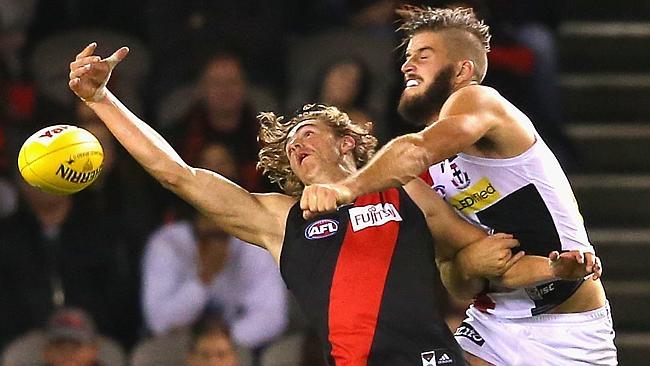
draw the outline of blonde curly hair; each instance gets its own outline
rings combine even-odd
[[[353,152],[357,168],[365,165],[374,153],[377,145],[377,140],[372,134],[372,123],[352,121],[346,113],[333,106],[318,104],[306,104],[290,119],[285,121],[285,117],[269,112],[260,113],[257,117],[261,125],[258,137],[258,141],[261,147],[258,156],[257,168],[262,170],[269,178],[272,183],[277,183],[286,194],[299,197],[305,186],[292,171],[285,149],[287,137],[292,128],[304,120],[316,119],[328,122],[337,136],[341,137],[347,135],[351,136],[355,141],[355,147]]]

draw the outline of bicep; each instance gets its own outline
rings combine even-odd
[[[413,200],[420,208],[425,216],[426,221],[436,246],[436,256],[440,259],[444,260],[453,258],[458,251],[473,242],[486,236],[484,231],[463,219],[430,187],[425,182],[420,179],[414,179],[405,186],[405,188]]]
[[[418,133],[423,144],[431,156],[429,160],[431,164],[436,163],[455,155],[473,145],[487,134],[492,127],[491,119],[474,114],[466,113],[442,118]]]
[[[498,124],[497,112],[498,106],[491,94],[478,89],[463,88],[448,99],[441,111],[438,120],[420,132],[421,137],[430,152],[434,154],[435,163],[461,152],[487,136]]]

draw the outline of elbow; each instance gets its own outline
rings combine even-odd
[[[191,176],[192,178],[195,174],[194,169],[186,165],[180,165],[175,163],[171,166],[163,167],[153,174],[161,184],[165,188],[173,192],[177,192],[181,190]]]

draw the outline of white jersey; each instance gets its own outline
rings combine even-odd
[[[523,250],[526,254],[547,257],[552,250],[579,250],[593,253],[575,198],[567,178],[554,155],[538,135],[533,146],[519,156],[505,159],[492,159],[460,154],[432,166],[421,176],[466,219],[490,232],[512,233],[520,242],[519,250]],[[555,281],[530,288],[513,290],[490,286],[485,294],[479,295],[473,304],[477,308],[503,318],[521,318],[543,313],[558,305],[574,293],[581,281]]]

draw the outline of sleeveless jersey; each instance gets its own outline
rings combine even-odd
[[[328,363],[337,366],[378,366],[465,365],[461,351],[439,314],[435,288],[438,280],[433,241],[422,212],[401,188],[361,196],[351,205],[344,206],[333,212],[305,222],[298,202],[290,209],[280,260],[281,274],[310,323],[320,335]]]
[[[536,142],[527,151],[516,157],[504,159],[492,159],[460,154],[432,166],[422,176],[461,216],[491,232],[501,232],[513,234],[521,243],[516,251],[523,250],[526,254],[547,257],[551,251],[576,250],[593,253],[575,198],[567,178],[554,155],[540,137],[536,134]],[[489,287],[486,292],[476,298],[473,306],[503,318],[521,318],[546,312],[569,298],[583,281],[555,281],[529,288],[512,290]]]

